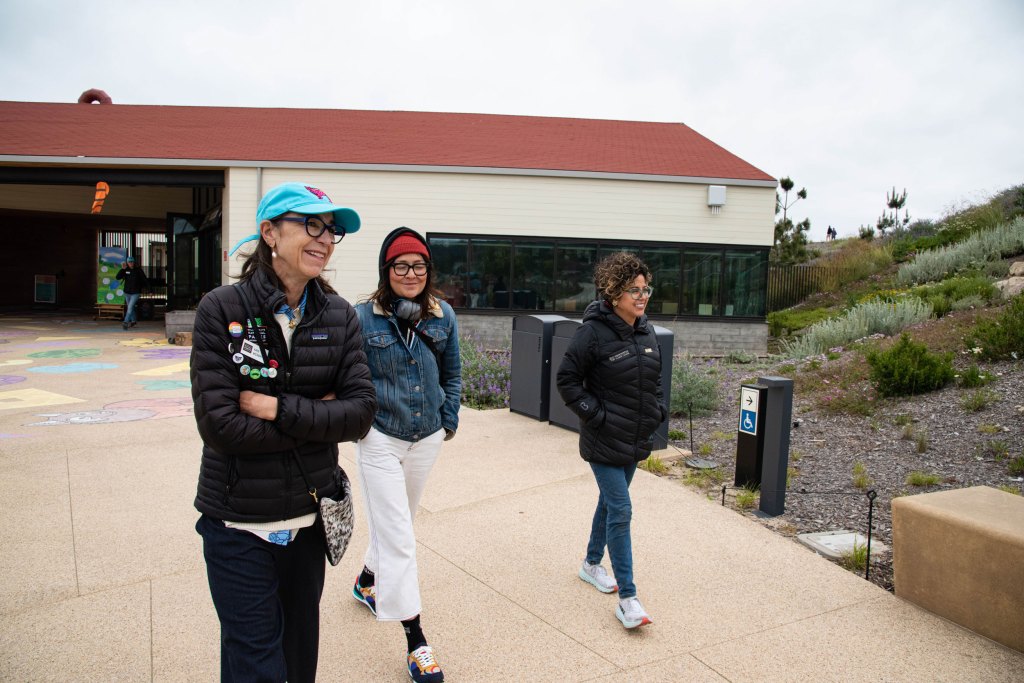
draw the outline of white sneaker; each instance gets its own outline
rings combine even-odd
[[[579,571],[579,577],[594,586],[598,590],[603,593],[609,593],[616,592],[618,588],[616,581],[608,575],[605,569],[600,565],[590,565],[584,560]]]
[[[640,626],[653,623],[641,604],[638,598],[634,597],[630,597],[621,599],[616,608],[616,616],[626,629],[632,629]]]

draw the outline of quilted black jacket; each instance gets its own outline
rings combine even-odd
[[[203,297],[196,313],[191,359],[192,394],[198,430],[204,442],[195,507],[200,511],[218,519],[243,522],[281,521],[315,511],[315,505],[307,490],[293,454],[299,454],[306,474],[320,493],[331,496],[336,488],[334,476],[338,461],[338,442],[356,440],[370,428],[376,409],[376,399],[364,353],[357,314],[347,301],[334,294],[325,294],[315,281],[310,281],[305,312],[294,332],[290,355],[272,312],[284,302],[284,293],[259,269],[240,286],[221,286]],[[278,396],[277,418],[271,422],[244,414],[239,410],[239,392],[246,389]],[[239,353],[246,338],[259,344],[262,361]],[[244,288],[255,321],[249,327],[246,312],[238,293]],[[335,400],[320,400],[331,391],[337,396]]]
[[[582,325],[576,332],[563,358],[556,377],[558,391],[565,403],[580,419],[580,453],[585,461],[622,466],[641,461],[649,456],[653,445],[653,434],[667,416],[661,384],[661,358],[657,339],[645,316],[641,316],[632,327],[614,313],[608,303],[594,301],[585,311]]]

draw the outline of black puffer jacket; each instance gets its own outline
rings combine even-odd
[[[614,313],[608,303],[594,301],[585,311],[582,325],[572,339],[557,373],[557,388],[566,405],[580,418],[580,453],[585,461],[622,466],[641,461],[649,456],[652,449],[654,432],[667,416],[661,384],[661,358],[657,339],[645,316],[641,316],[632,327]]]
[[[284,302],[284,293],[259,269],[242,285],[256,321],[250,330],[237,286],[221,286],[203,297],[196,314],[191,359],[191,376],[195,418],[204,444],[195,506],[199,511],[219,519],[241,522],[267,522],[293,518],[315,511],[293,454],[298,454],[311,484],[328,497],[337,489],[334,477],[338,460],[338,442],[356,440],[370,428],[377,407],[364,351],[357,314],[347,301],[334,294],[326,295],[314,280],[309,283],[305,313],[294,331],[290,355],[272,313]],[[278,417],[270,422],[240,412],[239,392],[245,389],[278,396]],[[245,338],[260,345],[262,362],[249,356],[239,356]],[[257,379],[242,373],[242,365],[256,370]],[[335,400],[320,400],[331,391],[337,396]],[[261,376],[261,367],[277,377]]]

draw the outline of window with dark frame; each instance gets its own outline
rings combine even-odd
[[[653,293],[647,311],[653,318],[694,317],[761,319],[765,318],[768,249],[656,243],[629,243],[519,237],[427,235],[434,259],[435,282],[453,308],[478,311],[550,312],[578,316],[597,295],[593,282],[594,268],[599,259],[620,249],[637,253],[651,269]]]

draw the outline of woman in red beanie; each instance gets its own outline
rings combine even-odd
[[[379,256],[379,283],[376,291],[356,308],[362,326],[363,342],[379,406],[371,430],[357,442],[356,454],[369,528],[369,542],[362,571],[353,588],[353,595],[381,621],[401,621],[406,634],[408,671],[413,681],[435,683],[445,678],[419,623],[421,610],[413,520],[428,477],[444,441],[453,437],[457,429],[461,394],[461,369],[457,324],[453,310],[433,285],[430,248],[419,234],[408,228],[398,228],[385,238]]]

